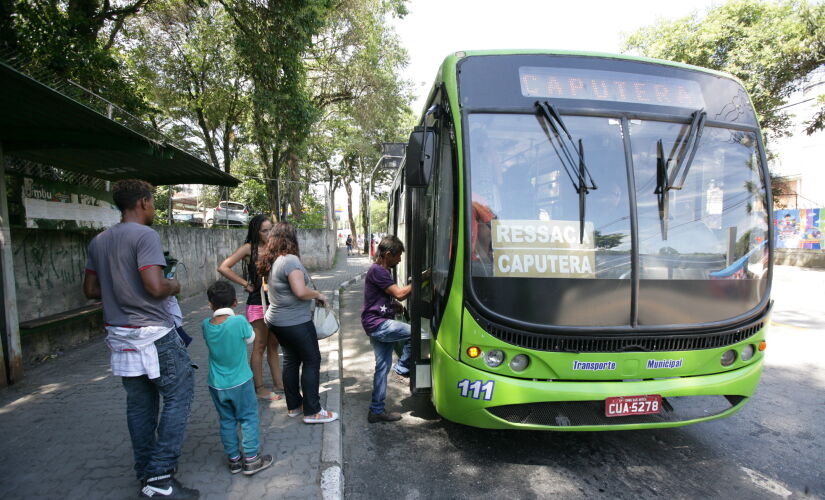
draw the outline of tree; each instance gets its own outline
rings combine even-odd
[[[270,206],[278,221],[283,218],[279,184],[282,166],[291,158],[297,158],[302,151],[311,126],[318,116],[306,89],[306,74],[303,57],[334,7],[333,0],[272,0],[268,1],[238,0],[219,0],[235,24],[235,47],[242,61],[245,73],[253,83],[251,132],[264,172]]]
[[[241,70],[241,65],[233,44],[233,25],[219,3],[208,3],[202,6],[182,0],[158,0],[149,11],[139,18],[125,32],[122,48],[127,65],[145,90],[146,95],[159,112],[152,118],[157,127],[203,151],[213,165],[228,173],[242,143],[240,129],[249,109],[250,83]]]
[[[243,203],[248,206],[251,214],[267,214],[271,216],[271,210],[267,196],[267,189],[265,180],[261,178],[261,169],[254,152],[251,148],[243,148],[237,157],[234,164],[234,171],[233,175],[240,179],[240,183],[237,187],[233,189],[232,196],[233,200]]]
[[[57,80],[49,83],[58,84],[70,80],[134,114],[143,114],[147,109],[141,96],[124,75],[121,64],[113,55],[113,43],[127,21],[150,4],[151,0],[133,0],[126,2],[111,2],[107,0],[2,0],[0,4],[0,50],[3,58],[14,59],[18,68],[42,80]],[[65,93],[76,94],[83,93],[78,87],[58,85]]]
[[[324,113],[317,130],[321,131],[322,141],[331,142],[341,160],[335,167],[329,166],[325,172],[332,195],[339,182],[346,188],[349,223],[353,238],[357,240],[357,227],[366,227],[370,175],[382,152],[381,143],[397,141],[405,132],[403,116],[409,113],[409,83],[398,76],[407,64],[407,53],[400,44],[396,35],[386,21],[388,15],[401,16],[406,14],[405,2],[401,0],[390,2],[378,0],[341,0],[331,20],[311,48],[307,59],[309,80],[315,106]],[[357,224],[353,213],[352,188],[356,183],[361,187],[361,223]]]
[[[752,99],[763,129],[770,136],[785,136],[790,117],[781,108],[787,98],[803,84],[805,77],[825,62],[825,3],[811,3],[798,0],[782,0],[770,3],[756,0],[730,0],[724,5],[711,9],[703,16],[696,14],[680,19],[665,21],[643,28],[628,36],[624,44],[624,50],[654,57],[687,63],[731,73],[741,80]],[[823,96],[821,109],[812,117],[807,129],[808,135],[825,126],[825,96]]]

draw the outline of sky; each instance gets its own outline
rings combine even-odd
[[[724,3],[719,0],[682,0],[678,1],[658,0],[578,0],[570,1],[548,0],[408,0],[409,14],[402,19],[395,19],[392,23],[409,55],[410,63],[404,76],[413,82],[415,100],[412,108],[416,115],[420,112],[440,64],[448,54],[462,50],[499,49],[555,49],[578,50],[619,53],[622,45],[622,34],[629,34],[660,19],[672,19],[684,17],[694,12],[704,13],[707,9]]]

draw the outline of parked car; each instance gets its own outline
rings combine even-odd
[[[176,223],[184,223],[192,225],[202,225],[202,215],[197,212],[189,211],[178,210],[173,212],[173,221]]]
[[[242,203],[229,201],[220,201],[217,207],[207,210],[205,216],[204,225],[208,227],[215,225],[247,225],[249,218],[249,212],[246,206]]]

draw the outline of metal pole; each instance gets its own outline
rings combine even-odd
[[[366,211],[367,209],[367,223],[365,239],[369,248],[372,248],[371,216],[371,203],[373,191],[374,176],[380,164],[381,164],[385,156],[381,156],[372,170],[369,180],[367,204]],[[367,250],[367,255],[369,255],[369,250]]]
[[[173,223],[173,202],[172,198],[173,194],[172,186],[170,184],[168,187],[168,198],[169,196],[168,205],[168,214],[167,212],[168,224],[171,226]]]
[[[0,142],[0,274],[2,274],[2,286],[0,290],[5,306],[0,326],[3,337],[3,354],[4,360],[0,377],[0,386],[6,385],[17,382],[23,378],[22,350],[20,341],[13,258],[11,242],[11,231],[8,213],[8,205],[5,175],[5,167],[2,146]]]

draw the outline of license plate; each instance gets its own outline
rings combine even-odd
[[[660,413],[662,406],[661,395],[641,395],[639,396],[611,397],[606,398],[605,403],[605,415],[608,417],[613,417],[633,415],[641,415],[656,414]]]

